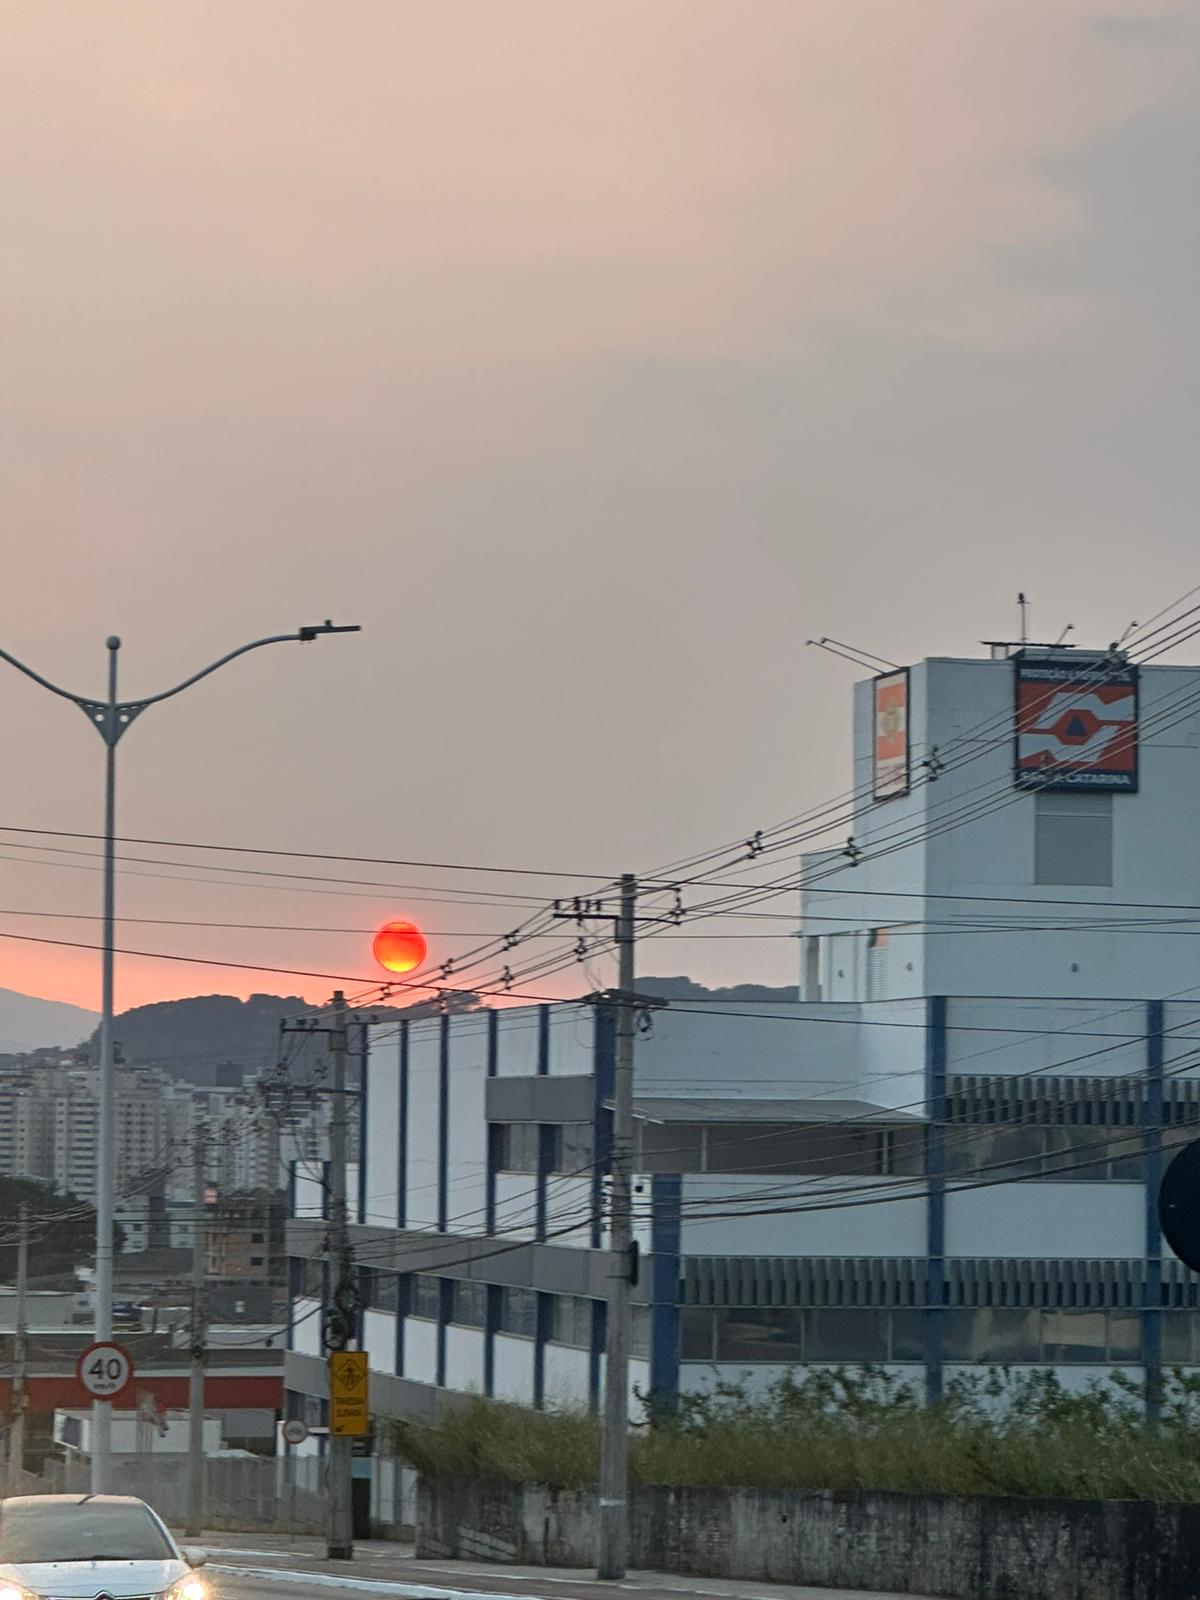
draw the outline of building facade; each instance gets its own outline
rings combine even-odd
[[[798,1004],[674,1003],[648,1013],[636,1053],[638,1272],[631,1385],[652,1406],[723,1381],[757,1384],[817,1365],[875,1362],[936,1398],[954,1378],[996,1366],[1055,1369],[1069,1385],[1118,1371],[1144,1381],[1153,1406],[1165,1368],[1200,1365],[1196,1279],[1163,1249],[1155,1203],[1163,1166],[1200,1120],[1200,975],[1194,909],[1200,898],[1200,842],[1190,816],[1200,784],[1200,672],[1132,666],[1120,657],[1031,651],[984,661],[931,661],[858,689],[855,730],[856,799],[845,845],[804,858]],[[380,1412],[428,1417],[452,1395],[479,1392],[534,1405],[599,1404],[607,1285],[605,1171],[611,1133],[613,1018],[603,1003],[502,1009],[366,1029],[354,1246],[365,1292],[361,1328]],[[310,1163],[293,1169],[288,1406],[319,1422],[324,1384],[320,1326],[328,1292],[324,1173]]]

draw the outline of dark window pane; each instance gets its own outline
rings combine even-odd
[[[1038,1361],[1042,1359],[1040,1312],[1029,1308],[975,1308],[949,1311],[943,1314],[943,1345],[945,1360],[1002,1364]]]
[[[698,1307],[683,1307],[680,1311],[681,1345],[681,1358],[685,1360],[708,1361],[715,1359],[714,1340],[715,1336],[714,1315],[710,1309]]]
[[[536,1323],[536,1300],[533,1291],[520,1288],[503,1288],[501,1296],[501,1306],[498,1326],[501,1332],[534,1338]]]
[[[1138,1361],[1141,1357],[1141,1319],[1137,1313],[1123,1313],[1111,1312],[1108,1316],[1108,1354],[1112,1361]]]
[[[1105,1314],[1101,1311],[1067,1310],[1054,1309],[1042,1312],[1042,1353],[1039,1359],[1049,1364],[1102,1361],[1107,1357],[1108,1333]]]
[[[1039,884],[1109,886],[1112,881],[1112,795],[1074,791],[1067,793],[1041,793],[1035,795],[1035,848],[1034,881]]]
[[[790,1308],[720,1308],[713,1313],[716,1323],[717,1359],[725,1361],[759,1361],[790,1362],[802,1359],[800,1312]]]
[[[1196,1332],[1200,1319],[1197,1313],[1184,1311],[1167,1311],[1160,1313],[1162,1329],[1162,1360],[1169,1365],[1185,1365],[1195,1363],[1197,1344]]]
[[[440,1297],[440,1280],[425,1274],[414,1274],[412,1277],[409,1308],[410,1315],[431,1320],[439,1319]]]
[[[919,1361],[924,1359],[925,1347],[925,1313],[919,1310],[894,1310],[889,1313],[891,1340],[891,1350],[890,1359],[897,1361]]]
[[[561,1130],[561,1145],[559,1165],[555,1170],[571,1173],[586,1171],[594,1160],[594,1140],[593,1129],[590,1123],[565,1124]]]
[[[591,1300],[576,1296],[560,1295],[554,1297],[551,1319],[550,1339],[553,1343],[584,1349],[590,1348],[591,1336]]]
[[[454,1324],[482,1329],[486,1323],[486,1286],[478,1283],[457,1280],[453,1283],[451,1320]]]
[[[498,1125],[496,1158],[498,1170],[535,1173],[537,1169],[538,1141],[538,1125],[531,1123],[511,1123]]]
[[[810,1361],[841,1363],[882,1362],[888,1359],[888,1313],[881,1310],[831,1308],[804,1312],[805,1342],[805,1358]]]

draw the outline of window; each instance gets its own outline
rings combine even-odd
[[[364,1309],[393,1313],[399,1308],[399,1278],[397,1274],[363,1267],[360,1271],[360,1282]]]
[[[563,1129],[561,1125],[540,1125],[540,1141],[547,1172],[563,1172]]]
[[[1034,796],[1035,820],[1034,880],[1036,884],[1110,886],[1112,882],[1112,798],[1111,794],[1072,790],[1066,793],[1039,793]]]
[[[535,1336],[536,1320],[536,1299],[533,1291],[521,1288],[504,1288],[502,1292],[499,1322],[499,1331],[510,1334],[531,1338]]]
[[[424,1274],[412,1274],[410,1300],[410,1316],[437,1321],[439,1317],[440,1305],[440,1279]]]
[[[450,1321],[457,1325],[482,1329],[486,1324],[487,1290],[485,1284],[459,1280],[453,1283]]]
[[[549,1338],[552,1342],[577,1348],[589,1349],[591,1341],[591,1300],[578,1296],[558,1295],[554,1297]]]
[[[802,940],[802,974],[803,1000],[813,1002],[821,1000],[820,967],[820,936],[805,935]]]
[[[729,1362],[791,1362],[802,1360],[802,1313],[794,1308],[757,1308],[721,1308],[715,1312],[716,1332],[716,1360]]]
[[[537,1169],[538,1147],[538,1125],[531,1123],[494,1124],[492,1136],[494,1141],[493,1154],[496,1168],[502,1171],[535,1173]]]
[[[323,1260],[316,1258],[306,1258],[300,1263],[301,1273],[298,1293],[299,1297],[320,1300],[324,1298],[325,1264]]]
[[[569,1173],[582,1173],[589,1170],[594,1160],[594,1135],[591,1123],[564,1124],[560,1130],[560,1141],[558,1151],[558,1162],[553,1171]]]

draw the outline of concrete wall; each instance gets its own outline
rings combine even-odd
[[[804,1585],[938,1595],[964,1600],[1192,1600],[1200,1583],[1200,1506],[1121,1502],[1019,1500],[858,1492],[836,1493],[642,1487],[633,1492],[630,1565],[636,1568]],[[476,1480],[420,1480],[417,1499],[417,1555],[426,1558],[460,1557],[520,1563],[588,1567],[595,1561],[596,1504],[591,1492],[564,1493]]]

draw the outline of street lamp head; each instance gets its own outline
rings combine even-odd
[[[361,631],[361,625],[336,625],[327,619],[323,624],[301,626],[297,635],[301,642],[309,642],[321,635],[347,633]]]
[[[109,651],[115,651],[120,648],[122,642],[119,636],[113,635],[106,640],[106,646]]]

